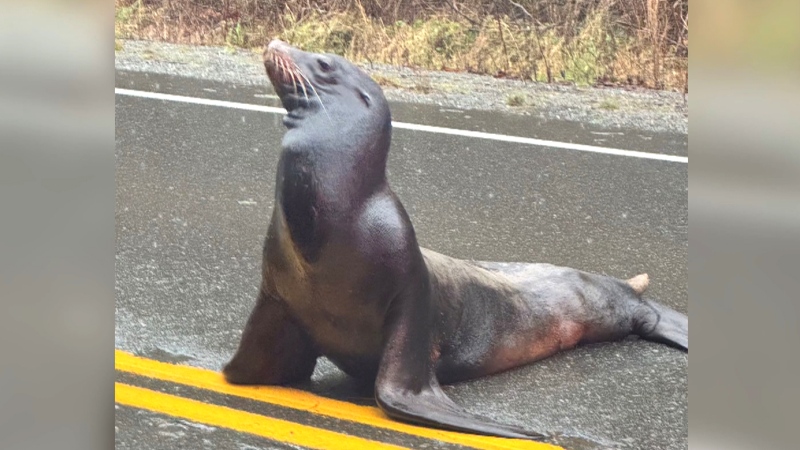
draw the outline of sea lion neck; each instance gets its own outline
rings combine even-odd
[[[387,185],[386,170],[391,132],[391,127],[370,129],[342,129],[327,123],[323,116],[319,115],[298,122],[297,126],[288,129],[283,138],[281,158],[286,164],[279,167],[284,178],[293,176],[297,170],[309,171],[313,176],[313,183],[319,191],[326,192],[325,197],[332,199],[342,195],[348,197],[347,204],[354,204],[365,200]]]

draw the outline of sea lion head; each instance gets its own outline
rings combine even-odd
[[[263,55],[264,64],[269,78],[287,113],[283,123],[290,129],[300,127],[308,128],[321,126],[326,128],[333,127],[337,128],[339,133],[343,133],[357,125],[359,132],[390,126],[391,121],[389,108],[380,86],[371,79],[366,73],[349,61],[335,54],[321,54],[302,51],[276,39],[269,44]]]

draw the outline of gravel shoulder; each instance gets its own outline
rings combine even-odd
[[[358,64],[383,86],[387,99],[394,101],[427,104],[470,110],[499,111],[548,119],[581,122],[609,129],[634,129],[645,131],[688,134],[688,97],[676,92],[602,87],[580,87],[502,79],[481,75],[423,70],[364,62]],[[117,40],[118,45],[115,54],[115,69],[164,74],[249,85],[267,85],[259,51],[216,47],[183,45],[152,41]]]

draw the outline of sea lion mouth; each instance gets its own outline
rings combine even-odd
[[[319,95],[309,78],[305,75],[292,56],[292,51],[297,51],[283,41],[275,39],[268,46],[263,55],[263,59],[268,76],[276,92],[287,110],[291,110],[301,106],[307,106],[314,102],[314,96],[319,100]]]

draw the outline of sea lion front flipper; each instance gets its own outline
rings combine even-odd
[[[389,316],[386,329],[387,340],[385,344],[375,385],[375,395],[378,404],[387,415],[393,418],[418,424],[457,431],[510,438],[544,440],[546,435],[495,422],[490,419],[472,415],[458,406],[443,392],[435,376],[432,354],[432,343],[431,332],[433,328],[429,287],[415,286],[404,291],[394,303]]]
[[[293,320],[283,302],[274,296],[266,293],[262,286],[253,310],[246,324],[237,352],[222,371],[227,381],[234,384],[263,385],[283,384],[302,381],[310,377],[314,369],[318,355],[309,336]]]

